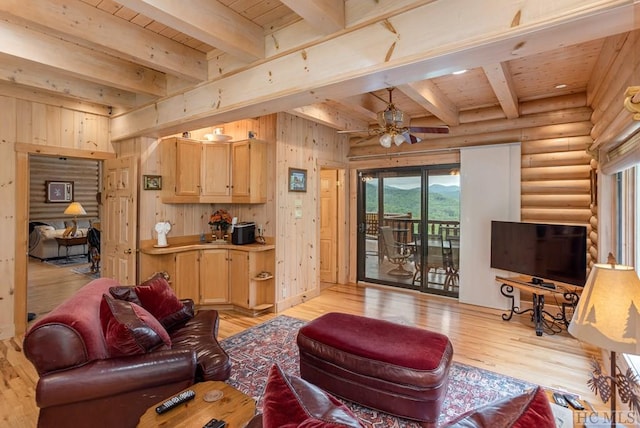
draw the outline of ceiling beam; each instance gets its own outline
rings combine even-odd
[[[167,95],[166,86],[166,77],[163,73],[62,40],[15,24],[0,20],[0,53],[45,65],[57,70],[65,72],[72,76],[96,83],[113,87],[132,92],[139,92],[149,94],[158,97]]]
[[[352,117],[343,114],[339,111],[326,104],[322,103],[323,104],[314,104],[296,108],[288,111],[290,114],[313,121],[314,122],[337,129],[368,129],[368,123],[364,121],[360,121],[356,120]]]
[[[79,0],[1,0],[0,5],[0,16],[20,18],[47,28],[48,33],[59,35],[67,40],[110,53],[157,70],[191,80],[204,81],[207,77],[207,63],[205,54],[110,14]]]
[[[505,114],[508,119],[514,119],[519,116],[518,101],[512,78],[508,66],[508,62],[501,62],[482,67],[487,78]]]
[[[119,0],[119,3],[148,17],[224,51],[246,62],[251,62],[265,58],[264,29],[238,13],[215,0],[190,0],[187,7],[184,3],[168,0]]]
[[[500,62],[634,29],[633,5],[628,2],[604,3],[597,0],[582,0],[580,8],[571,0],[556,0],[546,8],[540,8],[535,0],[516,3],[464,2],[464,8],[461,0],[452,0],[445,2],[436,2],[399,14],[382,22],[368,25],[289,54],[275,57],[246,70],[212,81],[112,119],[112,141],[141,135],[156,136],[168,135],[182,130],[288,110],[302,106],[439,76],[480,63]],[[454,26],[466,29],[463,34],[447,31]],[[511,25],[516,14],[522,17],[518,26]]]
[[[399,85],[397,88],[410,98],[432,114],[441,120],[447,125],[452,126],[456,126],[459,124],[458,109],[452,101],[446,97],[438,87],[431,80],[424,80],[403,85]]]
[[[17,84],[0,81],[0,96],[4,96],[8,97],[21,99],[43,104],[60,107],[72,110],[104,116],[108,116],[115,111],[107,106],[100,104],[85,102],[70,97],[66,98],[58,94],[51,95],[45,91],[40,91],[32,87],[26,87]]]
[[[29,63],[4,54],[0,54],[0,81],[34,87],[52,94],[56,94],[66,98],[70,97],[77,98],[92,103],[116,107],[130,108],[138,105],[136,94],[71,77],[67,74],[37,63]]]
[[[345,0],[307,0],[303,1],[297,0],[281,0],[281,2],[292,10],[310,24],[314,28],[324,34],[331,34],[345,29]]]

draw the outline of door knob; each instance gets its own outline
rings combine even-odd
[[[124,250],[124,254],[131,254],[132,252],[132,250],[130,249],[126,249],[128,250]]]

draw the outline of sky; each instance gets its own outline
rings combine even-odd
[[[420,187],[420,177],[413,176],[415,177],[389,177],[385,178],[385,184],[402,189],[410,189]],[[429,177],[429,185],[438,184],[446,186],[460,186],[460,175],[434,175]]]

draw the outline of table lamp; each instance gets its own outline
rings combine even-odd
[[[616,426],[616,388],[623,403],[629,403],[630,410],[640,410],[640,398],[636,393],[638,386],[635,374],[630,371],[623,373],[616,364],[616,352],[640,354],[640,281],[633,267],[616,264],[615,259],[610,252],[608,264],[595,264],[591,270],[568,329],[569,333],[578,339],[610,351],[610,371],[608,375],[604,373],[597,361],[593,362],[594,369],[588,384],[595,394],[599,393],[604,403],[611,399],[611,427]]]
[[[64,212],[65,215],[73,215],[73,225],[69,233],[64,235],[75,236],[77,229],[77,215],[85,215],[87,214],[85,210],[79,202],[71,202]]]

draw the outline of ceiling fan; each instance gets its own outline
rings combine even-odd
[[[347,131],[338,131],[338,133],[361,133],[366,132],[371,136],[380,135],[379,143],[386,148],[391,148],[392,141],[398,146],[405,142],[413,144],[422,140],[411,133],[432,133],[445,134],[449,133],[449,126],[423,127],[418,127],[404,126],[404,113],[395,107],[392,101],[392,93],[395,88],[387,88],[389,95],[389,101],[387,107],[384,111],[378,112],[378,121],[379,127],[365,130]]]

